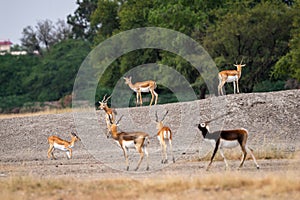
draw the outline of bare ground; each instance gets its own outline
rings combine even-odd
[[[118,115],[131,116],[121,120],[121,130],[142,130],[147,132],[152,136],[149,149],[150,159],[150,171],[145,171],[145,159],[137,173],[132,170],[136,164],[139,155],[130,150],[130,171],[126,173],[122,152],[111,139],[104,138],[105,128],[103,111],[98,111],[91,114],[77,115],[73,113],[54,114],[0,119],[0,190],[5,194],[1,199],[126,199],[148,199],[152,198],[175,199],[195,198],[200,199],[214,199],[221,195],[225,199],[235,199],[233,195],[242,194],[239,199],[255,199],[259,198],[270,199],[299,199],[300,194],[299,117],[299,110],[300,90],[259,94],[230,95],[218,98],[226,102],[227,111],[235,112],[234,116],[225,117],[222,127],[227,128],[246,127],[252,135],[249,139],[249,143],[254,149],[255,154],[259,159],[260,170],[256,169],[252,161],[247,159],[243,168],[237,171],[239,161],[235,159],[229,159],[230,169],[226,171],[222,161],[215,161],[210,171],[205,170],[208,163],[206,156],[210,155],[211,147],[204,143],[200,134],[197,130],[195,124],[219,115],[219,109],[215,109],[213,115],[211,107],[215,100],[206,100],[177,104],[127,109],[118,109]],[[170,110],[166,122],[174,131],[174,144],[176,163],[170,163],[164,166],[160,162],[160,154],[158,142],[154,136],[156,131],[153,120],[155,110],[163,111]],[[37,193],[20,188],[24,195],[19,198],[12,183],[17,177],[28,177],[34,181],[47,180],[69,180],[68,184],[61,188],[62,193],[51,195],[47,192],[38,193],[41,188],[37,188]],[[82,140],[75,145],[73,159],[68,160],[63,152],[56,152],[57,160],[47,160],[47,137],[52,134],[56,134],[63,138],[69,138],[68,133],[72,130],[76,130]],[[107,193],[110,189],[106,188],[81,187],[77,188],[78,192],[66,192],[75,188],[71,183],[92,185],[106,180],[124,180],[116,183],[118,187],[111,188],[111,193]],[[145,190],[149,187],[153,187],[143,195],[131,194],[131,188],[121,188],[126,182],[131,183],[133,187]],[[231,175],[236,181],[237,186],[229,189],[221,183],[223,179],[227,180]],[[254,183],[243,185],[248,180],[257,181],[263,185],[274,185],[268,192],[265,187],[256,187]],[[287,185],[291,183],[296,186],[279,192],[274,192],[281,188],[280,183],[284,178],[288,182],[281,182]],[[177,193],[166,186],[177,187]],[[184,112],[190,113],[190,117],[181,114]],[[222,179],[214,182],[216,175]],[[124,196],[114,196],[121,191]],[[159,190],[159,186],[165,188],[165,192]],[[144,123],[145,119],[149,119],[147,124]],[[106,194],[101,198],[101,193]],[[79,122],[75,120],[83,119]]]

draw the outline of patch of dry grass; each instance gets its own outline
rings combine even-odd
[[[21,117],[29,117],[43,115],[55,114],[59,114],[64,113],[71,112],[74,110],[71,108],[65,108],[63,109],[50,109],[45,111],[41,111],[32,113],[24,113],[8,114],[0,114],[0,119],[12,118]]]
[[[270,146],[263,146],[253,151],[254,155],[257,160],[264,159],[294,159],[297,153],[297,151],[287,151],[286,149],[282,148],[276,148],[276,149]],[[236,149],[224,149],[224,154],[227,160],[240,160],[242,157],[242,153],[239,147],[234,148]],[[212,151],[205,155],[205,156],[198,159],[196,160],[199,161],[210,161],[212,155]],[[219,149],[217,153],[215,156],[214,161],[223,161],[223,159],[220,154]],[[246,159],[247,160],[252,160],[252,156],[248,153]]]
[[[72,178],[46,179],[30,177],[16,177],[0,179],[0,199],[88,199],[184,199],[188,198],[197,199],[214,199],[222,197],[222,199],[273,199],[277,198],[300,199],[300,185],[299,176],[295,176],[291,174],[276,174],[272,173],[253,176],[251,173],[231,172],[222,172],[224,173],[204,174],[197,174],[193,177],[180,176],[176,177],[165,177],[134,179],[121,177],[117,179],[85,180],[80,180]]]

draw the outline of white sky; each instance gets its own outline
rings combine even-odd
[[[77,7],[76,0],[0,0],[0,40],[5,40],[9,39],[13,44],[21,44],[20,39],[22,36],[23,27],[24,28],[30,25],[34,27],[38,21],[43,20],[49,19],[54,23],[59,19],[66,20],[67,15],[73,14]]]

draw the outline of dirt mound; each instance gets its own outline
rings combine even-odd
[[[129,108],[117,109],[118,114],[117,118],[124,114],[124,116],[121,122],[120,130],[128,131],[137,130],[143,130],[151,135],[152,159],[156,160],[159,166],[160,156],[160,148],[157,140],[155,137],[156,132],[155,125],[155,113],[157,109],[159,116],[162,116],[166,110],[170,110],[165,120],[165,124],[171,127],[174,133],[174,145],[176,158],[189,159],[194,156],[205,156],[210,149],[204,144],[200,133],[197,129],[196,124],[202,121],[214,118],[227,113],[232,113],[211,123],[210,127],[212,130],[238,128],[243,127],[249,130],[250,134],[249,143],[259,151],[264,152],[267,146],[271,151],[289,153],[294,152],[299,150],[300,132],[299,134],[300,114],[300,90],[290,90],[278,92],[230,95],[195,101],[153,106],[147,106],[139,108]],[[40,161],[47,160],[47,137],[52,134],[56,134],[63,138],[69,138],[69,132],[80,129],[74,117],[76,114],[68,113],[27,117],[21,117],[6,119],[1,119],[0,126],[0,144],[1,162],[33,161],[36,160]],[[116,160],[119,161],[115,168],[120,168],[120,160],[123,165],[123,155],[118,147],[115,151],[116,155],[110,152],[115,146],[111,139],[107,140],[104,135],[106,126],[103,111],[95,111],[96,115],[91,118],[88,117],[83,120],[88,124],[83,127],[84,133],[79,131],[79,134],[85,142],[80,142],[76,144],[74,151],[74,157],[78,158],[87,159],[92,158],[96,153],[100,153],[103,159],[112,160],[109,164],[113,165]],[[93,147],[88,146],[88,142],[95,143],[95,148],[101,148],[93,152]],[[65,158],[64,154],[58,153],[60,159]],[[94,121],[89,128],[89,121]]]

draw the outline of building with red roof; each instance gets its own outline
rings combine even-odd
[[[13,43],[8,40],[0,40],[0,53],[3,52],[10,52],[11,48],[11,46]]]

